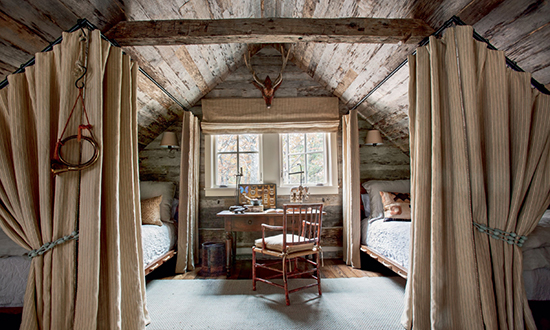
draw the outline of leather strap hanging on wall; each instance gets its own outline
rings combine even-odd
[[[201,124],[201,130],[205,134],[267,133],[314,132],[334,132],[338,130],[340,118],[337,97],[310,97],[306,98],[280,98],[274,99],[271,109],[266,109],[264,99],[202,99],[202,106],[203,118]]]

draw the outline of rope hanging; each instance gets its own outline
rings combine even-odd
[[[80,80],[84,80],[87,73],[87,66],[89,41],[84,31],[82,29],[81,44],[81,54],[76,63],[76,71],[80,76],[75,83],[76,88],[79,90],[78,95],[71,110],[60,137],[56,143],[51,166],[51,170],[54,175],[70,171],[79,171],[87,168],[93,165],[99,159],[99,147],[93,135],[92,126],[89,120],[84,101],[85,82]],[[84,140],[89,142],[94,150],[92,157],[84,163],[80,164],[72,164],[62,158],[61,149],[66,142],[76,138],[78,143]],[[79,125],[77,135],[73,135],[66,138],[63,138],[73,114],[80,100],[82,111],[87,123],[86,125]],[[82,130],[88,130],[90,136],[86,136],[82,134]]]
[[[493,228],[474,222],[474,225],[479,231],[488,235],[492,238],[501,240],[506,242],[509,244],[514,244],[518,246],[518,247],[522,247],[525,242],[528,238],[526,236],[522,236],[512,232],[508,232],[498,229]]]
[[[28,255],[29,259],[42,255],[56,246],[72,240],[78,240],[80,234],[76,231],[74,231],[70,234],[62,237],[54,241],[47,243],[46,243],[39,248],[28,252]]]

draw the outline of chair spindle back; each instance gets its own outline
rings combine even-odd
[[[319,243],[322,224],[321,224],[323,204],[321,203],[310,203],[306,204],[284,204],[283,208],[284,212],[284,216],[283,231],[285,235],[283,237],[283,245],[288,246],[300,244],[311,243],[317,244]],[[291,238],[291,242],[286,242],[288,236]]]

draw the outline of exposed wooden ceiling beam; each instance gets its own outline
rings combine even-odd
[[[467,24],[473,25],[479,21],[502,3],[505,1],[503,0],[473,0],[465,6],[456,16],[457,16],[463,21]]]
[[[106,33],[107,37],[115,40],[122,46],[169,45],[198,44],[246,43],[286,43],[309,42],[348,43],[417,43],[435,31],[422,20],[414,19],[349,18],[328,19],[296,18],[255,18],[250,19],[192,20],[162,20],[140,21],[123,21],[119,23]]]

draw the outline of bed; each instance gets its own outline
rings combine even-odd
[[[177,199],[174,199],[175,187],[172,182],[160,182],[146,181],[140,183],[140,191],[142,202],[142,212],[145,201],[156,197],[163,196],[153,206],[154,220],[159,220],[161,224],[142,224],[142,242],[145,276],[177,254],[175,250],[177,238],[177,224],[174,220],[176,211]],[[25,255],[27,251],[16,244],[0,228],[0,313],[21,313],[30,264],[30,259]]]
[[[362,233],[361,242],[361,250],[399,275],[406,279],[409,267],[411,222],[404,219],[391,219],[394,221],[388,221],[384,214],[384,205],[380,192],[410,193],[410,180],[385,181],[379,180],[374,180],[363,183],[367,196],[362,196],[363,205],[364,209],[369,211],[361,222]],[[528,239],[522,248],[524,255],[524,281],[528,300],[550,300],[550,210],[547,210],[534,231],[529,235]]]
[[[402,277],[407,278],[407,272],[409,264],[410,238],[410,221],[384,221],[384,211],[382,199],[380,195],[380,191],[386,191],[402,193],[410,193],[410,180],[393,180],[389,181],[381,180],[371,180],[362,184],[367,194],[362,194],[362,203],[365,211],[364,218],[361,222],[362,235],[361,236],[361,250]]]
[[[147,275],[167,261],[171,259],[176,253],[177,229],[177,210],[178,200],[174,198],[175,192],[175,185],[170,182],[148,181],[142,181],[140,184],[140,196],[142,203],[142,240],[143,256],[145,268],[145,275]],[[160,223],[163,224],[158,226],[158,221],[151,221],[156,224],[146,224],[147,211],[145,201],[162,196],[158,209],[153,210],[155,218],[160,214]]]

